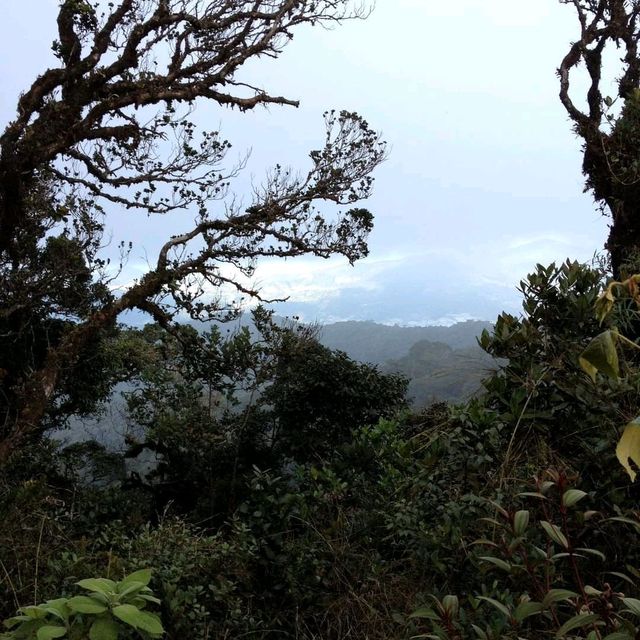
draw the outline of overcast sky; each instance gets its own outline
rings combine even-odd
[[[555,70],[577,30],[571,9],[552,0],[380,0],[369,20],[351,22],[333,30],[307,28],[299,31],[280,59],[250,65],[245,75],[276,94],[301,100],[300,109],[270,107],[245,115],[226,111],[215,105],[199,104],[197,119],[209,129],[218,127],[233,144],[232,158],[251,148],[249,167],[236,186],[241,191],[275,162],[306,170],[309,150],[320,146],[323,133],[322,112],[331,108],[359,111],[391,144],[390,158],[377,172],[374,196],[366,205],[377,218],[370,240],[370,256],[351,268],[340,259],[325,261],[308,258],[264,263],[257,276],[267,296],[290,298],[279,310],[311,320],[366,319],[404,324],[422,324],[468,318],[494,319],[501,310],[519,311],[518,281],[537,264],[570,258],[588,260],[602,248],[607,232],[606,220],[597,212],[589,195],[582,193],[580,145],[557,98],[558,86]],[[55,35],[55,0],[2,0],[0,31],[0,121],[3,125],[14,116],[17,95],[52,61],[50,46]],[[114,237],[135,240],[127,277],[142,273],[162,238],[188,228],[188,221],[156,221],[113,213]]]

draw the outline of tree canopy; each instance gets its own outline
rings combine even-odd
[[[298,102],[242,80],[242,66],[252,58],[277,57],[302,25],[331,24],[367,13],[347,0],[321,0],[311,3],[294,0],[158,0],[126,0],[92,3],[85,0],[64,0],[60,5],[54,51],[59,63],[41,73],[19,98],[16,116],[0,135],[0,317],[2,344],[0,419],[0,463],[30,434],[41,430],[46,412],[65,403],[65,381],[74,377],[87,349],[128,309],[145,311],[166,328],[180,310],[194,318],[209,318],[235,309],[236,301],[219,294],[224,286],[240,295],[259,297],[259,291],[247,283],[259,258],[342,254],[352,262],[367,254],[366,237],[372,226],[372,214],[354,204],[370,195],[373,169],[385,158],[385,144],[363,118],[350,111],[327,111],[323,146],[310,152],[310,168],[299,174],[277,164],[243,207],[231,192],[230,181],[243,167],[225,162],[230,143],[217,131],[202,131],[186,116],[199,99],[246,111],[262,105],[298,106]],[[111,285],[119,270],[102,253],[114,210],[133,216],[182,212],[184,227],[165,241],[147,272],[115,295]],[[334,216],[319,202],[338,207]],[[126,259],[127,243],[122,243],[121,256]]]

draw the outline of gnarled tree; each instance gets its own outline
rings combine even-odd
[[[561,63],[558,72],[560,80],[560,99],[575,126],[576,134],[583,139],[583,169],[586,179],[586,187],[591,190],[597,203],[611,215],[610,231],[606,247],[610,254],[614,275],[620,278],[627,262],[637,262],[640,250],[640,56],[638,50],[638,41],[640,37],[640,0],[559,0],[564,4],[572,5],[576,11],[580,27],[579,37],[571,46]],[[603,82],[603,61],[607,47],[613,47],[622,66],[613,95],[608,95]],[[589,79],[587,94],[578,101],[572,94],[572,75],[583,63]]]
[[[41,74],[19,99],[16,116],[0,137],[0,465],[15,450],[49,425],[48,417],[72,409],[75,384],[84,379],[100,338],[125,310],[143,310],[167,327],[180,309],[195,317],[212,317],[234,307],[220,292],[229,288],[244,296],[260,296],[248,282],[258,258],[342,254],[352,262],[365,255],[373,217],[366,209],[348,208],[371,193],[372,170],[383,160],[386,150],[377,133],[357,114],[344,111],[325,113],[326,135],[322,149],[311,152],[309,172],[298,175],[277,166],[254,191],[250,205],[241,209],[229,192],[229,182],[239,168],[222,169],[229,144],[216,132],[202,132],[182,114],[201,98],[244,111],[268,104],[295,106],[299,103],[243,81],[240,74],[246,61],[263,56],[277,57],[297,27],[363,16],[363,10],[346,0],[126,0],[92,3],[85,0],[62,0],[57,19],[58,37],[53,49],[60,63]],[[116,208],[132,216],[183,212],[184,230],[167,239],[147,273],[115,294],[109,284],[114,274],[102,251],[102,237]],[[316,203],[325,201],[339,208],[330,218]]]

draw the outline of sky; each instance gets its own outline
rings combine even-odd
[[[244,79],[260,83],[272,93],[300,100],[301,108],[273,107],[243,114],[200,102],[194,118],[206,129],[218,128],[233,144],[230,160],[250,152],[249,164],[234,186],[240,196],[275,163],[303,170],[309,166],[308,152],[322,144],[324,111],[333,108],[360,112],[391,146],[388,160],[376,171],[374,194],[365,206],[376,216],[367,258],[350,267],[343,258],[272,260],[259,265],[256,278],[266,298],[289,298],[276,311],[310,321],[367,320],[405,325],[442,324],[473,318],[492,320],[502,311],[519,312],[518,282],[536,266],[568,258],[588,261],[602,248],[607,234],[607,220],[596,210],[591,197],[583,192],[580,145],[559,102],[555,70],[576,34],[577,23],[571,9],[555,0],[379,0],[368,20],[350,21],[334,29],[302,28],[279,59],[254,62],[243,71]],[[0,127],[13,118],[17,96],[54,60],[49,47],[55,36],[56,0],[4,0],[0,32]],[[145,272],[149,259],[168,236],[188,229],[190,220],[177,217],[158,221],[113,210],[110,217],[113,239],[132,239],[135,245],[122,278],[131,280]]]

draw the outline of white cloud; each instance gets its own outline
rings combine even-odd
[[[252,284],[260,290],[263,297],[269,299],[287,298],[290,302],[325,303],[347,289],[356,289],[373,292],[381,288],[379,277],[386,271],[402,263],[408,257],[395,253],[390,253],[379,257],[365,259],[352,266],[344,258],[334,258],[327,260],[316,258],[298,258],[291,260],[272,260],[264,261],[258,265]]]

